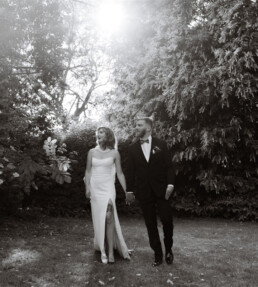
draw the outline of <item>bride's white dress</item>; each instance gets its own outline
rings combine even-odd
[[[92,159],[92,168],[90,184],[91,196],[91,204],[92,216],[94,231],[94,249],[105,253],[105,229],[106,213],[109,200],[111,199],[113,206],[115,226],[114,239],[114,247],[119,253],[122,257],[126,259],[130,259],[128,249],[123,237],[117,213],[116,205],[115,200],[116,200],[115,181],[114,165],[114,161],[113,157],[109,157],[101,159],[94,157]]]

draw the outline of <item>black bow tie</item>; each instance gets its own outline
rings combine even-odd
[[[141,144],[148,143],[149,143],[149,139],[143,140],[144,139],[140,139]]]

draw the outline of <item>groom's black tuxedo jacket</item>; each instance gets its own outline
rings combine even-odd
[[[141,200],[145,200],[153,197],[154,194],[156,198],[164,198],[166,190],[168,184],[174,184],[175,173],[172,164],[171,157],[168,152],[166,142],[157,138],[152,137],[151,149],[149,161],[148,163],[146,159],[142,150],[140,140],[131,145],[129,149],[129,157],[127,185],[127,190],[134,192],[137,199]]]

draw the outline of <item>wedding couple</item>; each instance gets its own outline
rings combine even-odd
[[[115,248],[124,259],[130,259],[130,253],[123,237],[117,213],[116,205],[115,174],[117,174],[118,179],[125,193],[126,199],[126,203],[131,204],[137,198],[140,203],[148,233],[150,245],[154,252],[154,261],[151,265],[155,267],[163,263],[163,254],[162,247],[157,226],[157,210],[163,225],[165,253],[165,260],[168,264],[172,264],[174,256],[172,251],[173,239],[173,226],[172,211],[169,200],[174,188],[174,173],[166,144],[164,141],[151,136],[153,121],[149,118],[145,117],[136,120],[136,134],[140,139],[129,148],[128,172],[127,185],[121,166],[120,154],[115,147],[115,138],[113,132],[109,128],[103,127],[98,128],[96,135],[97,137],[97,146],[89,151],[87,159],[87,163],[85,175],[86,197],[90,199],[91,203],[92,216],[94,231],[94,249],[101,252],[101,261],[105,264],[110,263],[114,263],[114,250]]]

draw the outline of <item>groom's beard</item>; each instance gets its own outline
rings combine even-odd
[[[143,138],[145,136],[146,132],[145,128],[144,130],[140,131],[137,132],[137,136],[140,138]]]

